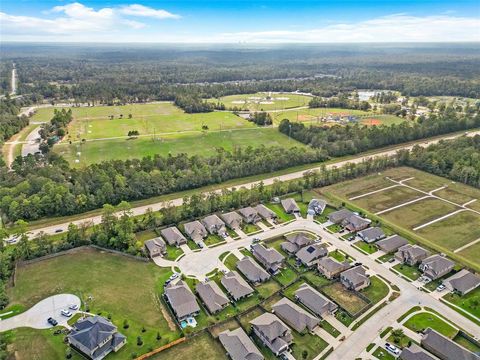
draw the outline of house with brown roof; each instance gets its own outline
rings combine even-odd
[[[179,230],[179,229],[174,226],[167,228],[161,230],[161,234],[164,239],[166,240],[169,245],[174,246],[179,246],[187,243],[187,240]]]
[[[237,212],[234,211],[223,214],[220,215],[221,219],[225,222],[226,226],[233,230],[239,229],[242,224],[243,220],[241,216],[240,216]]]
[[[480,277],[465,269],[463,269],[451,276],[442,282],[448,290],[456,292],[463,296],[467,294],[475,289],[480,286]]]
[[[319,259],[328,255],[328,251],[324,245],[319,243],[315,243],[310,245],[305,246],[296,252],[296,257],[304,266],[309,267],[315,266],[318,263]]]
[[[196,291],[201,300],[208,310],[210,314],[214,314],[220,311],[224,308],[229,305],[230,301],[214,280],[208,280],[210,281],[202,282],[198,283],[196,287]]]
[[[382,229],[379,227],[372,227],[365,229],[358,232],[357,234],[364,242],[369,243],[369,244],[374,242],[385,238],[386,236]]]
[[[288,199],[283,199],[281,200],[281,204],[285,211],[285,212],[289,214],[294,213],[300,213],[300,209],[297,204],[295,200],[292,198],[286,198]]]
[[[277,356],[288,350],[290,345],[293,341],[293,336],[289,327],[284,324],[276,315],[269,313],[265,313],[250,321],[254,334],[259,338],[261,342],[271,350],[275,356]]]
[[[470,351],[443,335],[430,328],[428,328],[424,333],[424,335],[421,340],[421,346],[442,360],[480,360],[480,356]]]
[[[194,295],[188,286],[184,281],[181,280],[176,283],[170,283],[167,285],[165,287],[164,297],[166,301],[170,306],[174,314],[178,321],[182,321],[191,316],[196,316],[199,314],[200,310],[199,306]]]
[[[268,272],[272,274],[276,274],[283,266],[285,258],[276,249],[272,248],[267,248],[262,244],[256,244],[251,246],[252,253],[255,258],[266,268]]]
[[[144,246],[149,257],[153,259],[155,257],[162,256],[167,253],[166,252],[166,245],[163,239],[159,237],[153,239],[151,239],[144,242]]]
[[[296,300],[303,304],[306,307],[315,314],[321,317],[324,317],[329,314],[333,314],[338,308],[338,306],[309,285],[304,283],[296,290],[295,295]]]
[[[261,221],[261,217],[255,209],[251,207],[244,207],[246,208],[239,209],[238,212],[242,217],[244,222],[248,224],[254,224],[260,221]]]
[[[208,232],[207,231],[200,221],[196,220],[188,223],[185,223],[184,226],[185,232],[190,239],[197,243],[201,242],[202,240],[208,236]]]
[[[221,283],[235,301],[237,301],[241,299],[251,295],[254,291],[246,281],[235,271],[230,271],[224,275],[221,279]]]
[[[278,216],[277,215],[276,213],[264,205],[262,204],[260,204],[255,207],[254,208],[260,216],[264,219],[268,221],[272,221],[276,220]]]
[[[340,224],[346,219],[356,214],[347,209],[344,208],[337,211],[330,213],[328,216],[329,221],[335,224]]]
[[[355,214],[353,214],[353,215],[344,219],[341,223],[342,226],[350,232],[355,232],[360,231],[366,229],[370,225],[371,221],[368,219],[363,218]]]
[[[245,256],[245,257],[237,262],[236,267],[251,283],[255,284],[264,282],[270,279],[271,275],[259,265],[249,256]]]
[[[359,291],[369,286],[370,284],[370,280],[366,273],[365,269],[361,266],[357,266],[344,271],[340,275],[340,280],[342,284],[346,289],[355,291]]]
[[[427,250],[417,245],[412,245],[408,244],[399,248],[395,255],[395,259],[401,262],[411,266],[415,266],[426,258],[427,258],[429,254]]]
[[[209,233],[212,234],[217,234],[223,237],[226,233],[225,223],[216,215],[214,214],[212,215],[207,216],[201,220],[201,222]]]
[[[282,320],[292,328],[301,333],[306,330],[311,331],[318,325],[319,319],[308,312],[287,298],[284,297],[272,305],[272,312],[278,316]]]
[[[340,273],[350,268],[351,267],[350,263],[346,261],[340,262],[328,256],[318,259],[317,266],[318,271],[328,279],[332,279],[340,275]]]
[[[314,241],[309,235],[303,232],[295,232],[283,236],[287,240],[281,244],[281,248],[285,251],[290,254],[294,254],[301,248],[305,246],[313,243]]]
[[[433,281],[446,275],[454,269],[455,263],[443,256],[438,254],[430,256],[422,261],[419,267],[423,272],[423,276],[427,277]]]
[[[392,236],[387,238],[376,242],[377,247],[381,250],[388,254],[388,253],[392,253],[395,252],[401,247],[408,244],[408,241],[404,238],[398,235],[394,235]]]
[[[438,359],[421,348],[421,347],[414,343],[412,343],[408,348],[404,348],[401,353],[399,357],[399,359],[404,360],[438,360]]]
[[[263,356],[253,342],[241,327],[234,330],[226,330],[220,333],[218,337],[219,340],[227,352],[228,356],[233,360],[264,360]]]

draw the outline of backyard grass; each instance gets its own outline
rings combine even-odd
[[[322,214],[314,216],[314,220],[315,220],[323,224],[324,223],[328,221],[328,215],[333,212],[337,210],[336,209],[332,207],[327,205],[327,206],[323,212]]]
[[[391,354],[387,352],[388,351],[381,347],[378,347],[372,354],[375,358],[383,360],[395,360],[395,357]]]
[[[348,261],[351,262],[352,260],[352,259],[349,255],[345,254],[341,251],[337,249],[333,251],[331,251],[328,255],[328,256],[340,262]]]
[[[291,220],[295,218],[296,217],[292,214],[287,214],[284,210],[281,204],[275,203],[268,203],[264,205],[275,212],[278,218],[277,217],[277,222],[280,223],[286,222]]]
[[[479,346],[474,343],[470,341],[459,333],[460,334],[457,334],[453,340],[457,343],[469,350],[475,353],[480,353],[480,346]]]
[[[315,287],[319,288],[319,287],[331,284],[332,281],[327,279],[326,277],[320,275],[316,272],[312,270],[301,274],[302,278],[304,278]]]
[[[346,327],[350,326],[354,319],[346,312],[342,310],[337,310],[335,313],[335,318],[340,321],[343,325],[348,326]]]
[[[409,344],[413,343],[412,339],[407,336],[404,333],[403,336],[395,336],[392,334],[390,334],[386,341],[394,345],[403,349],[404,348],[409,346]]]
[[[454,293],[450,293],[444,296],[443,298],[448,301],[470,313],[480,319],[480,287],[463,296]]]
[[[7,290],[12,303],[30,307],[45,297],[61,293],[70,293],[78,295],[84,303],[90,297],[92,298],[87,303],[90,312],[106,316],[110,314],[113,322],[129,340],[126,345],[112,358],[119,359],[130,359],[132,351],[138,354],[146,353],[150,347],[157,347],[178,338],[180,332],[164,316],[167,312],[166,308],[158,300],[158,296],[163,293],[163,283],[171,274],[171,270],[159,268],[153,264],[130,259],[120,255],[116,255],[91,249],[84,249],[72,254],[64,255],[18,268],[16,286]],[[144,342],[143,346],[137,346],[135,339],[141,335]],[[156,338],[157,331],[161,333],[162,338],[159,344]],[[128,320],[129,328],[123,329],[123,320]],[[143,326],[148,330],[144,334],[140,331]],[[125,291],[125,283],[129,284],[128,291]],[[62,344],[62,354],[66,346]],[[141,307],[134,305],[141,303]]]
[[[422,312],[414,315],[404,323],[404,326],[416,332],[422,331],[428,328],[432,328],[445,336],[453,339],[458,332],[458,330],[454,328],[443,320],[437,316],[426,312]]]
[[[286,266],[276,275],[273,277],[284,286],[289,284],[293,282],[298,276],[294,270],[287,266]]]
[[[378,250],[376,246],[373,244],[369,244],[363,241],[358,241],[354,243],[354,245],[368,254],[372,254],[376,252]]]
[[[261,307],[256,307],[251,310],[239,316],[239,320],[242,326],[247,332],[248,334],[248,329],[250,329],[250,325],[249,322],[255,318],[256,318],[264,313],[264,309],[263,311]]]
[[[374,305],[383,299],[388,295],[389,289],[388,285],[382,280],[376,276],[371,276],[370,278],[371,284],[366,288],[359,291],[370,300]]]
[[[392,267],[394,269],[401,274],[410,279],[413,281],[417,280],[421,275],[421,273],[418,267],[416,266],[412,266],[405,264],[398,264]]]
[[[328,285],[322,288],[322,292],[323,292],[336,303],[350,314],[355,315],[368,305],[366,301],[362,299],[353,292],[345,290],[342,284],[337,282],[330,285]]]
[[[296,359],[300,359],[311,360],[323,351],[328,345],[326,341],[315,335],[309,334],[311,333],[300,334],[295,331],[292,331],[294,342],[291,348],[292,350],[292,354]],[[307,356],[303,357],[306,351]]]

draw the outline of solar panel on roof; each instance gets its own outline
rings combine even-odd
[[[312,253],[315,251],[315,248],[310,246],[311,247],[308,247],[306,251],[311,254]]]

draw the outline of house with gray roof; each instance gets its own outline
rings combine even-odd
[[[305,246],[313,243],[314,241],[309,235],[303,232],[295,232],[283,236],[288,241],[281,243],[281,248],[285,251],[290,254],[294,254],[301,248]]]
[[[261,217],[255,209],[251,207],[244,207],[246,208],[239,209],[238,212],[242,217],[244,222],[250,224],[254,224],[260,221],[261,221]]]
[[[188,286],[184,281],[181,280],[176,283],[170,283],[165,286],[165,290],[164,295],[165,299],[170,306],[174,314],[178,321],[184,320],[188,317],[192,316],[196,316],[199,314],[200,310],[199,306],[194,295]]]
[[[268,221],[274,221],[278,217],[276,213],[264,205],[262,204],[260,204],[255,207],[254,208],[260,216],[264,219]]]
[[[159,237],[153,239],[151,239],[144,242],[144,246],[149,257],[152,258],[166,254],[166,245],[163,239]]]
[[[324,257],[328,255],[328,251],[324,245],[319,243],[309,245],[305,246],[296,252],[296,257],[304,266],[309,267],[315,266],[320,258]]]
[[[179,229],[174,226],[167,228],[161,230],[161,234],[164,239],[166,240],[169,245],[174,246],[179,246],[187,243],[187,239],[184,236],[179,230]]]
[[[368,243],[372,243],[379,240],[384,239],[386,236],[382,229],[379,227],[372,227],[360,231],[356,234],[365,242]]]
[[[423,275],[427,277],[433,281],[446,275],[454,269],[455,263],[441,255],[438,254],[430,256],[422,261],[419,267],[423,272]]]
[[[365,229],[370,225],[371,221],[371,220],[362,217],[355,214],[351,216],[344,219],[340,224],[350,232],[355,232],[360,231]]]
[[[262,244],[256,244],[251,246],[252,253],[255,258],[266,268],[268,272],[272,274],[276,274],[282,267],[285,259],[276,249],[272,248],[267,248]]]
[[[281,300],[272,305],[272,311],[275,314],[293,329],[300,333],[306,330],[311,331],[318,325],[319,319],[308,312],[284,296]]]
[[[199,222],[198,220],[187,223],[184,224],[184,228],[185,232],[189,238],[193,240],[196,243],[198,243],[208,236],[208,232],[207,231],[200,221]]]
[[[402,263],[407,264],[411,266],[415,266],[416,265],[428,257],[429,254],[427,250],[417,245],[412,245],[408,244],[399,248],[395,254],[395,258]]]
[[[359,291],[369,286],[370,284],[370,280],[366,273],[365,269],[361,266],[356,266],[345,271],[340,274],[340,280],[346,289],[355,291]]]
[[[404,238],[398,235],[394,235],[392,236],[387,238],[376,242],[377,247],[381,250],[388,254],[388,253],[392,253],[395,252],[401,247],[408,244],[408,241]]]
[[[281,204],[285,211],[285,212],[289,214],[294,213],[300,213],[300,209],[297,204],[295,200],[292,198],[286,198],[288,199],[283,199],[281,200]]]
[[[266,271],[259,265],[249,256],[245,256],[244,258],[237,262],[236,267],[251,283],[255,284],[264,282],[271,278],[270,274]]]
[[[317,264],[317,268],[320,274],[324,275],[327,279],[331,279],[336,277],[340,275],[340,273],[350,268],[350,263],[346,261],[340,262],[328,256],[327,256],[318,260]]]
[[[232,360],[261,360],[265,359],[253,342],[241,327],[234,330],[228,330],[224,331],[219,334],[218,338]]]
[[[233,230],[239,229],[243,221],[242,217],[237,213],[237,212],[234,211],[223,214],[220,215],[221,219],[225,222],[226,226]]]
[[[295,298],[306,307],[315,314],[321,317],[324,317],[329,314],[333,314],[339,307],[334,303],[328,299],[319,292],[309,285],[305,283],[296,290],[295,294]]]
[[[220,288],[216,282],[212,280],[207,281],[198,283],[196,287],[196,291],[198,295],[210,313],[210,314],[214,314],[220,311],[227,306],[230,302],[228,298]]]
[[[224,275],[221,279],[221,283],[235,301],[237,301],[254,293],[254,289],[235,271],[230,271]]]
[[[408,348],[404,348],[401,353],[399,357],[399,359],[404,360],[436,360],[438,359],[421,348],[421,347],[414,343],[412,343]]]
[[[317,199],[311,199],[308,205],[308,213],[312,215],[318,215],[322,214],[325,209],[327,205],[327,202],[323,200]]]
[[[250,321],[254,333],[260,340],[267,347],[277,356],[286,351],[287,351],[290,345],[293,341],[293,336],[290,328],[283,323],[276,315],[269,313],[265,313]]]
[[[329,221],[335,224],[340,224],[346,219],[354,215],[354,213],[347,209],[344,208],[337,211],[330,213],[328,216]]]
[[[463,269],[451,276],[442,282],[448,290],[456,292],[463,296],[480,286],[480,277],[465,269]]]
[[[201,220],[201,222],[209,233],[212,234],[217,234],[221,236],[225,235],[226,233],[225,223],[216,215],[215,214],[207,216]]]
[[[480,360],[480,356],[470,351],[453,341],[432,329],[428,328],[424,333],[424,335],[421,340],[421,344],[423,348],[424,348],[442,360]]]
[[[127,339],[123,334],[119,333],[116,326],[106,319],[100,316],[92,316],[77,321],[72,327],[72,329],[67,338],[69,345],[85,357],[92,360],[100,360],[106,357],[109,353],[118,351],[122,346],[126,344]]]

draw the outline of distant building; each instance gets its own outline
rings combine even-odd
[[[272,248],[267,248],[261,244],[256,244],[251,246],[253,256],[272,274],[276,274],[283,266],[285,258],[276,250]]]
[[[282,199],[281,202],[283,209],[284,207],[285,212],[289,214],[294,213],[300,213],[300,209],[297,204],[295,200],[292,198],[288,198],[286,199]]]
[[[417,245],[412,245],[408,244],[399,248],[395,254],[395,258],[399,261],[406,264],[411,266],[415,266],[423,260],[428,257],[429,254],[427,250]]]
[[[475,354],[446,337],[432,329],[428,328],[424,333],[421,342],[421,346],[442,360],[480,360],[480,356]]]
[[[453,275],[442,282],[448,290],[456,292],[463,296],[467,294],[475,289],[480,286],[480,277],[465,269],[462,270]]]
[[[392,253],[395,252],[401,247],[408,244],[408,241],[404,238],[398,235],[394,235],[392,236],[387,238],[376,242],[377,247],[381,250],[388,254],[388,253]]]
[[[423,272],[423,275],[427,277],[433,281],[446,275],[454,269],[455,263],[444,257],[440,255],[436,254],[431,256],[427,258],[422,261],[419,267]]]
[[[187,240],[180,231],[175,227],[174,226],[161,230],[161,234],[164,239],[166,240],[169,245],[174,246],[179,246],[187,243]]]
[[[238,261],[236,265],[237,268],[250,282],[255,284],[264,282],[271,278],[270,274],[266,271],[259,265],[249,256],[245,256],[242,260]]]
[[[243,221],[241,216],[237,213],[237,212],[233,211],[228,213],[222,214],[220,216],[229,228],[233,230],[239,229]]]
[[[295,293],[295,298],[306,307],[314,313],[320,317],[324,317],[329,314],[333,314],[338,308],[338,306],[309,285],[305,283],[299,287]]]
[[[261,342],[271,350],[275,356],[277,356],[288,350],[290,345],[293,341],[293,337],[291,331],[276,315],[269,313],[265,313],[250,321],[254,334],[259,338]]]
[[[145,241],[144,245],[148,255],[151,258],[162,256],[167,253],[166,252],[166,245],[163,239],[159,237]]]
[[[340,280],[343,285],[349,290],[359,291],[369,286],[370,284],[370,280],[366,273],[365,269],[361,266],[356,266],[345,271],[340,274]]]
[[[368,243],[372,243],[379,240],[384,239],[386,236],[382,229],[378,227],[371,227],[358,232],[357,234],[364,242]]]
[[[328,279],[334,278],[340,275],[340,273],[350,268],[352,266],[346,261],[340,262],[330,257],[326,256],[318,260],[317,265],[318,271]]]
[[[171,283],[165,286],[165,291],[164,295],[165,299],[172,309],[173,312],[178,321],[182,321],[191,316],[197,316],[200,311],[198,304],[194,295],[186,283],[181,280],[176,283]]]
[[[254,290],[250,286],[236,271],[230,271],[224,275],[221,279],[221,283],[235,301],[237,301],[252,294],[253,294]]]
[[[318,325],[319,319],[309,313],[299,306],[294,303],[290,300],[285,297],[272,305],[272,311],[281,319],[285,322],[291,327],[298,332],[302,332],[306,330],[311,331]]]
[[[324,245],[319,243],[308,245],[304,247],[297,251],[296,257],[304,266],[309,267],[315,266],[318,262],[319,259],[328,255],[328,251]]]
[[[263,360],[264,358],[253,342],[241,327],[234,330],[227,330],[220,333],[218,338],[232,360]]]

